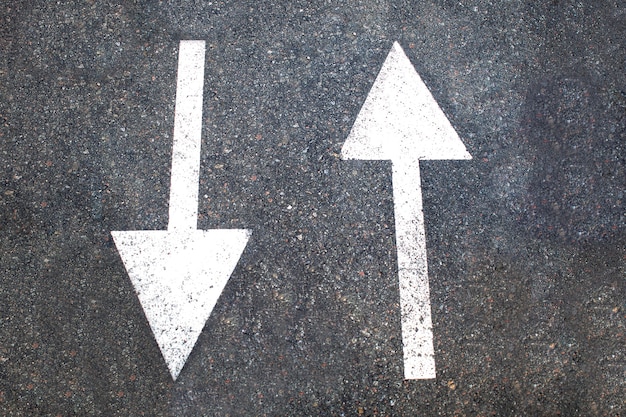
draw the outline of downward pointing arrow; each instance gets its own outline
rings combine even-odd
[[[395,42],[384,63],[342,149],[342,159],[391,160],[396,234],[404,359],[405,379],[423,379],[436,378],[435,367],[426,246],[419,165],[419,159],[472,159],[464,145],[398,43]]]
[[[171,177],[169,222],[167,231],[111,231],[114,240],[173,379],[177,378],[220,295],[235,267],[249,239],[250,231],[241,229],[197,231],[198,186],[200,161],[205,41],[180,41]]]

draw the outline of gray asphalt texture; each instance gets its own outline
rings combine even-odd
[[[626,228],[624,195],[626,177],[626,5],[621,1],[334,1],[31,1],[3,1],[0,11],[0,416],[626,416]],[[111,237],[110,230],[166,229],[178,45],[184,39],[206,40],[203,141],[198,228],[251,228],[253,236],[176,383],[172,380]],[[340,161],[340,149],[391,46],[397,39],[474,157],[471,161],[425,161],[421,165],[437,370],[436,380],[404,381],[390,162]]]

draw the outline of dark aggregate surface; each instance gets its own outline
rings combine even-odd
[[[626,173],[626,6],[623,1],[314,1],[30,1],[0,3],[0,416],[626,416],[626,226],[624,196]],[[181,39],[207,40],[198,228],[251,228],[253,236],[176,383],[172,381],[111,237],[110,230],[166,229],[178,45]],[[421,164],[437,369],[437,380],[404,381],[390,162],[340,161],[340,149],[394,40],[398,40],[474,158],[470,161],[426,161]]]

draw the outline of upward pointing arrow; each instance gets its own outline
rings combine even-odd
[[[168,231],[111,231],[114,240],[173,379],[177,378],[220,295],[235,267],[249,239],[250,231],[241,229],[217,230],[197,230],[198,189],[201,142],[205,41],[180,41],[172,161]]]
[[[400,46],[395,41],[359,113],[342,150],[342,159],[391,160],[400,294],[405,379],[423,379],[436,378],[435,367],[424,221],[419,166],[420,159],[472,159],[464,145]]]

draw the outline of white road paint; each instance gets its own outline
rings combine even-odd
[[[398,43],[395,41],[359,113],[342,150],[342,159],[391,160],[395,218],[404,359],[404,373],[406,379],[427,379],[436,378],[430,301],[426,245],[419,165],[419,159],[472,159],[463,143]]]
[[[250,236],[250,231],[241,229],[197,231],[197,214],[201,140],[205,41],[180,41],[171,178],[169,220],[167,231],[111,231],[113,238],[173,379],[177,378],[229,278],[237,264]]]
[[[197,226],[199,177],[201,146],[202,114],[205,54],[205,41],[200,41],[180,41],[174,128],[168,230],[184,229],[195,230]]]
[[[117,247],[151,328],[172,376],[176,380],[240,257],[250,236],[247,230],[190,230],[183,233],[179,231],[122,231],[112,232]]]

